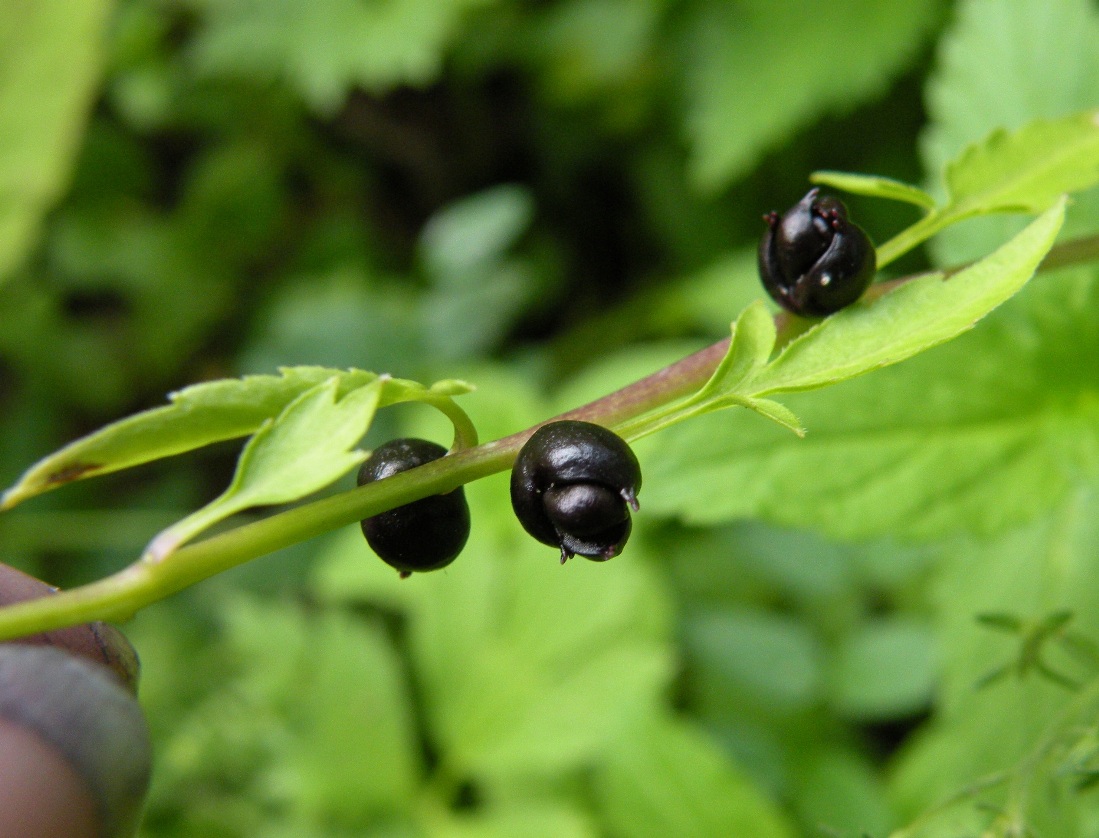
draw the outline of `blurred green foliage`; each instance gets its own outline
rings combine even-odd
[[[575,560],[563,569],[513,521],[501,477],[469,486],[475,529],[463,557],[446,571],[400,583],[351,529],[253,563],[146,611],[126,627],[145,661],[142,698],[156,737],[157,772],[142,834],[160,836],[821,836],[916,836],[1093,834],[1099,818],[1099,690],[1093,658],[1051,641],[1042,654],[1076,689],[1021,666],[991,680],[1026,641],[978,622],[987,613],[1024,627],[1070,611],[1078,650],[1099,641],[1099,324],[1099,276],[1094,265],[1043,276],[971,334],[897,367],[789,401],[810,431],[804,442],[746,412],[708,415],[642,442],[643,508],[626,555],[603,566]],[[462,401],[488,440],[623,384],[714,338],[759,291],[753,254],[762,212],[794,203],[813,169],[857,170],[942,188],[941,165],[990,130],[1099,106],[1099,10],[1091,0],[930,0],[926,2],[723,0],[17,0],[0,13],[0,459],[4,486],[47,451],[195,381],[298,364],[353,366],[424,380],[462,376],[480,388]],[[230,478],[236,448],[214,449],[64,489],[0,519],[4,558],[61,585],[78,584],[122,566],[162,524],[212,499]],[[999,218],[964,224],[895,266],[899,273],[986,253],[1022,222]],[[371,435],[448,436],[446,421],[415,405],[384,411]],[[916,218],[912,207],[852,198],[851,211],[878,242]],[[1073,203],[1069,232],[1099,230],[1099,195]]]

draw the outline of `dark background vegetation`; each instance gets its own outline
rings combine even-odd
[[[847,0],[825,4],[783,0],[278,0],[54,0],[0,11],[0,42],[38,68],[17,92],[0,96],[0,180],[5,183],[0,300],[0,475],[8,485],[35,459],[188,383],[303,364],[355,366],[423,381],[461,376],[480,388],[464,401],[485,438],[502,435],[605,392],[723,334],[742,307],[761,294],[753,261],[763,213],[796,202],[815,168],[881,174],[938,189],[941,165],[990,131],[1099,104],[1099,8],[1085,0]],[[158,768],[144,833],[150,836],[461,836],[886,835],[989,772],[1020,770],[1018,778],[899,835],[958,836],[1031,824],[1043,835],[1082,835],[1099,813],[1099,798],[1069,781],[1090,770],[1089,717],[1065,762],[1028,761],[1050,720],[1080,694],[1039,674],[974,685],[1014,658],[1027,634],[1050,614],[1070,610],[1077,651],[1099,637],[1096,508],[1095,273],[1085,269],[1059,274],[957,343],[890,371],[791,402],[811,432],[804,448],[754,417],[722,416],[644,442],[642,510],[627,553],[606,566],[575,561],[562,569],[513,522],[500,479],[470,486],[476,528],[468,550],[448,571],[399,584],[352,531],[283,551],[148,609],[127,627],[146,665],[143,698],[156,736]],[[0,519],[4,559],[67,587],[123,567],[158,529],[212,498],[230,479],[238,445],[219,445],[199,453],[65,488]],[[963,230],[889,268],[898,274],[986,252],[1007,229],[1000,223]],[[851,198],[852,214],[880,242],[916,218],[911,207]],[[381,417],[368,442],[401,432],[446,439],[447,427],[423,408],[403,407]],[[1087,655],[1051,651],[1054,667],[1083,690],[1095,673]],[[1099,228],[1094,196],[1081,199],[1069,223],[1077,232]],[[974,616],[989,611],[1019,618],[1014,634],[983,629]]]

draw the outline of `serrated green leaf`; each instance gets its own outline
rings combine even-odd
[[[1099,11],[1091,0],[1015,0],[1011,2],[962,1],[941,41],[935,67],[924,89],[930,119],[920,138],[920,150],[932,192],[943,195],[946,185],[941,181],[947,165],[967,148],[997,129],[1017,130],[1036,118],[1055,119],[1094,108],[1099,101]],[[982,217],[943,231],[930,245],[939,265],[954,265],[974,260],[1022,228],[1022,219],[1011,215]],[[1099,196],[1076,198],[1064,232],[1078,235],[1093,231],[1095,222],[1081,217],[1079,226],[1073,220],[1084,203],[1093,210],[1099,203]]]
[[[778,808],[691,725],[664,719],[654,719],[615,743],[595,777],[598,802],[615,835],[625,838],[666,838],[670,836],[751,836],[755,838],[793,838],[794,830]]]
[[[185,541],[216,523],[250,507],[285,503],[299,499],[330,484],[364,460],[367,454],[353,448],[362,438],[371,425],[385,382],[378,378],[341,395],[341,376],[335,375],[300,394],[277,417],[265,421],[242,450],[231,484],[219,497],[158,535],[150,547],[149,555],[161,558]]]
[[[934,197],[918,187],[891,178],[833,171],[816,171],[811,174],[810,179],[812,183],[827,186],[853,194],[898,201],[915,205],[925,209],[932,209],[937,205]]]
[[[755,379],[754,390],[759,394],[809,389],[841,381],[899,361],[955,337],[1014,294],[1026,283],[1052,245],[1063,220],[1064,205],[1063,201],[1038,218],[1019,235],[980,262],[944,280],[939,274],[913,280],[868,304],[858,304],[838,312],[787,345],[783,352]]]
[[[927,171],[937,182],[945,167],[968,147],[998,128],[1014,130],[1037,118],[1055,119],[1093,107],[1099,100],[1099,14],[1090,0],[1015,0],[1011,2],[964,1],[957,4],[956,18],[941,40],[937,64],[925,91],[931,119],[921,139],[921,149]]]
[[[1099,110],[1091,110],[1072,116],[1055,120],[1037,120],[1015,131],[996,130],[982,141],[971,146],[947,166],[945,175],[950,197],[944,213],[956,217],[995,212],[1042,212],[1064,193],[1080,191],[1099,183]]]
[[[448,41],[456,34],[467,11],[487,0],[405,0],[395,3],[365,4],[351,0],[286,0],[276,3],[258,3],[241,0],[218,2],[202,0],[206,18],[194,45],[194,60],[200,71],[209,74],[286,78],[314,108],[331,114],[340,104],[348,90],[357,85],[376,93],[401,84],[426,84],[439,72]]]
[[[439,381],[431,386],[354,369],[343,370],[314,366],[283,367],[280,375],[257,375],[234,379],[223,379],[192,385],[169,395],[170,405],[147,410],[110,424],[74,442],[34,464],[3,496],[0,509],[7,509],[31,497],[75,480],[106,474],[256,432],[264,421],[274,418],[305,391],[336,376],[340,395],[375,381],[381,382],[378,408],[409,401],[425,401],[443,411],[454,421],[458,434],[468,443],[477,436],[462,411],[450,402],[451,397],[471,392],[473,386],[457,379]]]
[[[0,508],[9,508],[26,499],[74,480],[104,474],[192,450],[216,442],[252,434],[267,419],[275,416],[302,392],[329,378],[338,371],[319,367],[284,368],[279,375],[259,375],[213,381],[190,386],[169,395],[171,404],[141,412],[113,423],[70,444],[35,464],[4,495]],[[377,378],[373,373],[349,371],[346,386],[360,386]]]
[[[688,30],[689,47],[686,53],[688,98],[687,133],[691,149],[691,175],[702,190],[713,191],[746,172],[765,150],[787,139],[797,129],[824,114],[841,111],[882,91],[888,79],[912,60],[937,17],[940,4],[931,0],[913,3],[902,0],[843,0],[815,8],[810,15],[799,0],[754,0],[732,4],[717,1],[700,4],[694,26]]]
[[[244,448],[235,475],[224,497],[233,497],[237,507],[284,503],[301,497],[327,485],[362,461],[366,453],[350,449],[364,437],[377,409],[382,388],[380,382],[371,382],[340,396],[341,379],[334,377],[304,392],[270,423],[265,423]]]
[[[19,265],[33,241],[41,218],[62,191],[79,141],[103,57],[103,36],[111,6],[107,0],[43,0],[6,5],[0,19],[0,55],[4,56],[0,78],[0,279],[5,278]]]
[[[1077,486],[1099,484],[1099,367],[1079,360],[1099,356],[1099,286],[1094,272],[1081,271],[1042,278],[964,337],[894,367],[828,389],[788,397],[810,431],[803,441],[736,411],[700,417],[666,431],[645,452],[645,509],[702,524],[753,516],[789,526],[818,528],[840,538],[928,539],[959,532],[994,534],[1033,519],[1058,503]]]

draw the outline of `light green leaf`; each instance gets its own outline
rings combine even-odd
[[[467,12],[487,0],[404,0],[400,2],[366,4],[352,0],[284,0],[276,3],[200,0],[206,15],[195,45],[194,58],[199,69],[207,74],[242,75],[285,79],[295,86],[313,107],[329,114],[338,108],[348,90],[357,85],[376,93],[401,84],[426,85],[440,70],[448,42],[457,34]]]
[[[730,399],[730,404],[739,404],[752,410],[764,417],[771,420],[793,432],[800,437],[805,437],[806,431],[799,417],[783,404],[769,399],[754,398]]]
[[[259,375],[213,381],[190,386],[169,395],[170,405],[144,411],[113,423],[70,444],[35,464],[3,496],[2,508],[9,508],[26,499],[74,480],[108,473],[198,448],[216,442],[251,434],[267,419],[274,417],[302,392],[329,378],[337,371],[319,367],[295,367],[281,369],[281,375]],[[346,374],[348,387],[361,386],[377,378],[372,372],[351,371]]]
[[[811,183],[829,186],[853,194],[898,201],[915,205],[925,209],[933,209],[937,203],[932,196],[920,188],[891,178],[833,171],[816,171],[811,174],[810,179]]]
[[[688,104],[686,131],[691,150],[691,175],[699,188],[712,192],[751,169],[759,156],[823,114],[840,112],[884,91],[887,81],[912,61],[935,21],[940,4],[931,0],[910,3],[905,0],[841,0],[816,7],[810,15],[800,0],[753,0],[731,4],[714,0],[697,6],[697,18],[688,30],[686,51]]]
[[[147,555],[162,557],[198,533],[234,514],[250,507],[287,503],[325,487],[362,462],[366,454],[353,448],[362,438],[371,425],[383,388],[383,380],[374,380],[341,395],[341,376],[335,375],[302,393],[275,418],[264,422],[242,450],[232,482],[222,495],[158,535],[150,547]]]
[[[272,796],[285,798],[288,805],[305,822],[335,821],[352,824],[372,814],[411,810],[419,778],[418,747],[414,733],[412,706],[398,657],[381,626],[368,624],[337,611],[326,611],[304,622],[305,633],[291,678],[269,699],[284,706],[290,726],[279,757],[269,763],[262,782]],[[269,660],[283,655],[286,647],[272,641],[267,620],[251,627],[267,636],[266,648],[250,660]]]
[[[919,141],[927,172],[935,180],[969,146],[997,129],[1015,130],[1038,118],[1051,120],[1094,107],[1099,100],[1099,12],[1090,0],[1015,0],[1011,2],[959,1],[955,17],[941,41],[936,66],[925,90],[930,121]]]
[[[982,141],[969,147],[945,168],[950,200],[942,212],[955,217],[962,217],[978,213],[1044,211],[1064,193],[1080,191],[1099,183],[1099,110],[1092,110],[1062,119],[1034,121],[1014,132],[999,128]]]
[[[382,382],[378,408],[409,401],[425,401],[445,413],[454,423],[459,437],[468,444],[477,437],[468,418],[450,399],[471,391],[473,386],[458,380],[442,380],[429,387],[414,381],[390,378],[355,369],[343,371],[324,367],[300,366],[283,368],[280,375],[257,375],[234,379],[223,379],[192,385],[169,395],[170,404],[141,412],[108,425],[72,443],[33,465],[3,496],[0,509],[6,509],[36,495],[75,480],[105,474],[203,447],[212,443],[252,434],[267,420],[275,417],[306,390],[337,376],[340,395],[375,381]]]
[[[793,838],[794,830],[778,808],[692,726],[662,718],[653,720],[617,740],[596,776],[596,790],[600,806],[615,835],[624,838],[667,838],[671,836],[751,836],[755,838]]]
[[[42,216],[63,191],[81,135],[102,62],[104,29],[112,4],[106,0],[40,0],[6,4],[0,19],[0,55],[4,56],[0,73],[0,279],[7,277],[19,264],[33,242]]]
[[[1052,120],[1093,108],[1099,103],[1099,11],[1091,0],[1015,0],[1011,2],[962,1],[941,42],[935,68],[924,88],[930,120],[920,137],[921,154],[933,193],[944,194],[942,178],[948,164],[970,146],[998,129],[1016,130],[1037,118]],[[1014,215],[981,217],[943,231],[931,244],[939,264],[952,265],[972,261],[1021,229],[1023,220]],[[1074,222],[1075,211],[1070,211],[1065,230],[1075,236],[1094,230],[1094,222],[1081,217],[1079,227]],[[1085,215],[1099,205],[1099,195],[1076,197],[1074,210],[1087,208]]]
[[[787,345],[783,352],[756,379],[752,388],[759,394],[809,389],[841,381],[895,363],[952,338],[972,327],[978,320],[1015,293],[1027,282],[1052,244],[1063,221],[1064,205],[1063,200],[1036,220],[1019,235],[980,262],[946,279],[937,274],[913,280],[868,304],[858,304],[838,312]]]
[[[476,814],[458,814],[442,819],[433,818],[426,834],[427,838],[525,838],[596,838],[600,833],[588,815],[576,807],[526,799],[522,799],[495,806],[482,807]]]
[[[732,326],[732,336],[729,350],[705,385],[690,400],[701,402],[715,399],[738,390],[742,390],[745,383],[751,380],[766,363],[774,347],[776,336],[775,320],[761,300],[757,300],[744,310]]]
[[[803,441],[736,411],[699,417],[662,433],[656,446],[645,447],[645,509],[650,513],[674,514],[690,522],[707,523],[757,516],[787,526],[816,528],[842,539],[882,537],[926,539],[959,532],[995,534],[1035,518],[1060,502],[1079,485],[1099,484],[1099,366],[1080,361],[1099,356],[1099,284],[1094,271],[1080,270],[1043,277],[965,336],[899,365],[828,389],[787,397],[810,431]]]
[[[485,270],[498,262],[530,225],[534,212],[534,200],[528,189],[515,184],[502,184],[449,204],[430,218],[421,233],[419,248],[424,264],[435,284],[445,287],[467,285],[469,280],[482,277]]]
[[[729,348],[706,383],[694,393],[680,401],[621,425],[617,430],[628,439],[636,440],[691,417],[734,406],[747,407],[801,435],[804,433],[796,416],[781,404],[765,399],[756,399],[746,396],[759,372],[764,369],[776,341],[776,330],[773,317],[761,301],[757,300],[746,308],[733,324]]]

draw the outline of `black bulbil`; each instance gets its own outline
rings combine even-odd
[[[848,218],[845,205],[836,198],[821,195],[816,187],[783,216],[774,211],[763,217],[768,226],[760,242],[758,258],[759,271],[764,287],[775,301],[788,310],[801,316],[820,317],[834,313],[858,300],[869,286],[876,271],[876,252],[867,234]]]
[[[573,420],[564,420],[546,424],[536,430],[520,451],[512,472],[510,489],[513,508],[524,529],[537,540],[560,549],[562,564],[576,554],[600,562],[620,554],[632,530],[631,509],[638,510],[636,495],[641,485],[640,465],[628,444],[613,432],[596,424]]]
[[[463,487],[459,487],[445,494],[430,496],[362,520],[361,527],[368,544],[383,561],[398,570],[403,578],[413,573],[440,569],[450,564],[462,550],[470,534],[470,514]],[[441,445],[418,438],[402,438],[389,441],[376,448],[362,465],[356,479],[359,486],[374,482],[443,457],[448,452]]]

